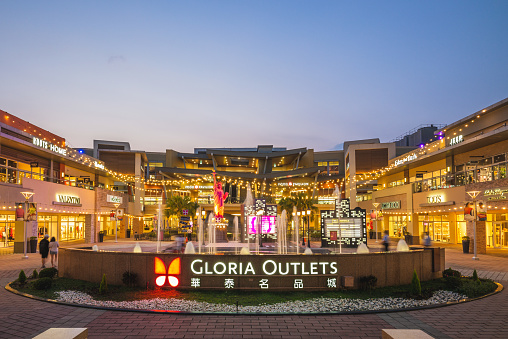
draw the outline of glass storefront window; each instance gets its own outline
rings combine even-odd
[[[4,214],[0,214],[0,247],[7,247],[13,244],[15,231],[15,216],[13,215]]]
[[[58,234],[58,217],[55,215],[39,215],[38,218],[38,237],[41,238],[45,235],[43,234],[47,234],[51,237],[50,238],[54,236],[57,239],[59,239]]]
[[[407,231],[407,225],[408,221],[407,216],[400,216],[394,215],[396,216],[389,216],[389,233],[390,237],[397,237],[399,238],[404,237],[404,232]]]
[[[84,228],[85,216],[62,216],[61,219],[60,231],[61,233],[61,241],[71,240],[84,239]]]
[[[456,235],[457,233],[456,242],[457,243],[461,243],[462,241],[462,237],[465,236],[466,236],[466,222],[464,218],[464,214],[460,213],[457,213],[456,216],[456,224],[457,230]]]

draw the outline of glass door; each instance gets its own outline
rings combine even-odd
[[[502,244],[502,222],[494,222],[493,225],[493,247],[496,248],[501,248]]]

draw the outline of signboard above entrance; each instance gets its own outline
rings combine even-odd
[[[123,201],[123,198],[118,196],[108,195],[107,196],[107,202],[116,203],[120,203],[120,205]]]

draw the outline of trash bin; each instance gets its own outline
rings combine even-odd
[[[103,242],[104,238],[104,233],[105,232],[101,231],[99,233],[99,242]]]
[[[128,229],[126,232],[127,232],[126,235],[127,239],[128,238],[132,237],[130,236],[131,234],[131,230]]]

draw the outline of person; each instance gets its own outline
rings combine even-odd
[[[49,240],[48,242],[49,235],[45,234],[43,239],[40,241],[39,246],[39,252],[41,255],[42,263],[42,267],[40,268],[45,268],[45,263],[48,256],[49,250]]]
[[[428,247],[431,246],[431,239],[428,232],[425,232],[424,239],[424,246]]]
[[[390,231],[386,230],[384,232],[383,240],[382,238],[382,243],[384,246],[384,250],[387,251],[388,251],[389,247],[389,232]]]
[[[51,261],[52,267],[56,267],[56,265],[58,258],[58,250],[59,244],[56,240],[55,237],[52,237],[49,244],[49,252],[51,257]]]
[[[183,236],[179,235],[177,235],[176,239],[177,251],[178,253],[182,252],[183,248],[183,244],[184,240]]]

